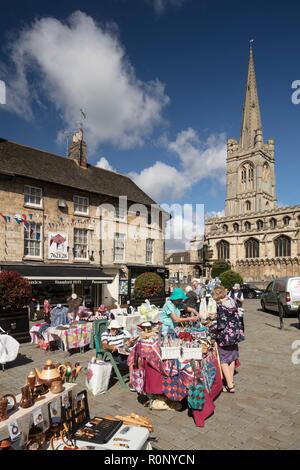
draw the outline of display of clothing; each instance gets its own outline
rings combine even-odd
[[[68,323],[67,318],[68,308],[63,306],[58,306],[58,305],[52,309],[50,314],[51,322],[51,327],[56,327],[60,325],[65,325]]]

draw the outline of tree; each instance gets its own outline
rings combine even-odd
[[[147,272],[138,276],[135,282],[135,286],[134,290],[135,298],[146,299],[155,297],[162,293],[164,287],[164,283],[161,277],[155,273]]]
[[[28,280],[22,277],[19,273],[11,271],[2,271],[0,274],[0,310],[16,310],[20,309],[26,305],[31,298],[32,292],[32,287]]]
[[[220,276],[220,280],[223,286],[229,290],[231,290],[236,283],[240,284],[241,286],[243,283],[243,279],[240,275],[240,274],[232,270],[227,270],[229,271],[223,272]]]
[[[212,269],[212,278],[219,277],[222,273],[227,271],[230,270],[230,264],[224,260],[225,261],[218,261],[213,264]]]

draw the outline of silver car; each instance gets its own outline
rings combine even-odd
[[[283,278],[275,279],[268,285],[266,289],[263,293],[261,299],[261,306],[263,311],[274,311],[279,313],[281,317],[291,314],[297,314],[300,304],[300,277],[285,277]]]

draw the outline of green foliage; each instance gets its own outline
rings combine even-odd
[[[150,299],[159,295],[163,292],[164,283],[161,277],[155,273],[147,272],[138,276],[135,282],[135,286],[134,291],[135,298],[146,299]]]
[[[240,275],[240,274],[232,270],[227,270],[229,271],[223,272],[220,276],[220,280],[223,286],[229,290],[231,290],[236,283],[240,284],[241,286],[243,283],[243,279]]]
[[[10,271],[2,271],[0,274],[0,310],[17,310],[23,307],[27,304],[31,297],[32,293],[32,287],[28,280],[22,277],[19,273]]]
[[[230,270],[230,264],[224,260],[225,261],[218,261],[213,264],[212,269],[212,278],[218,277],[223,273],[229,270]]]

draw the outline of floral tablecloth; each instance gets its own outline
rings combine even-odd
[[[58,327],[54,328],[50,326],[47,331],[53,337],[59,338],[64,346],[64,350],[69,350],[78,348],[82,348],[90,344],[91,337],[92,331],[92,323],[92,322],[79,324],[73,327],[62,329]]]
[[[31,340],[31,344],[40,345],[41,337],[42,337],[44,341],[48,343],[53,342],[57,339],[51,335],[49,331],[49,328],[45,329],[42,334],[40,334],[40,330],[43,325],[45,325],[45,323],[38,323],[34,325],[33,325],[30,331]]]

